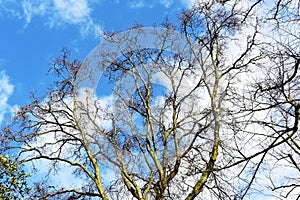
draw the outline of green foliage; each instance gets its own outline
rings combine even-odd
[[[6,156],[4,156],[0,154],[0,199],[3,200],[21,199],[24,195],[28,194],[28,193],[30,189],[27,184],[26,180],[30,175],[31,174],[26,174],[22,168],[23,166],[22,164],[12,159],[12,157]]]

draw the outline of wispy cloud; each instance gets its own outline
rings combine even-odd
[[[20,1],[12,0],[8,2],[4,2],[0,0],[0,13],[2,13],[2,17],[4,16],[3,12],[8,14],[19,19],[24,20],[24,26],[25,28],[30,25],[30,24],[35,17],[40,18],[44,21],[44,24],[50,28],[63,26],[68,25],[77,25],[80,31],[83,35],[89,34],[93,34],[97,36],[102,32],[102,27],[91,17],[92,13],[91,4],[96,2],[92,0],[37,0],[33,1],[29,0],[24,0]]]
[[[153,1],[153,0],[151,1],[147,0],[149,1],[143,0],[133,0],[128,3],[128,4],[130,8],[134,8],[139,9],[139,8],[148,7],[152,8],[155,5],[159,4],[167,8],[168,8],[175,2],[172,0],[165,0]]]
[[[142,8],[148,6],[146,7],[150,6],[150,4],[148,5],[147,6],[144,0],[133,0],[135,1],[132,1],[129,3],[129,7],[132,8]]]
[[[159,0],[160,4],[167,8],[168,8],[175,2],[172,0]]]
[[[15,110],[16,106],[11,106],[8,104],[8,100],[11,95],[12,95],[14,88],[14,86],[10,83],[10,79],[9,78],[6,74],[5,71],[0,71],[0,100],[1,98],[0,105],[0,124],[3,122],[5,114],[12,112]]]
[[[45,16],[47,12],[47,8],[49,8],[49,3],[48,1],[40,2],[36,1],[34,2],[26,0],[24,1],[22,1],[21,5],[23,13],[22,18],[24,18],[25,22],[25,27],[29,24],[30,24],[33,17],[36,16]]]
[[[53,3],[54,3],[54,7],[52,11],[53,14],[55,14],[50,17],[50,26],[62,25],[67,24],[79,25],[80,27],[80,32],[84,35],[91,33],[95,34],[97,37],[102,31],[102,27],[94,21],[94,20],[91,16],[92,9],[89,7],[89,3],[88,0],[54,0]]]
[[[63,0],[54,0],[54,7],[56,11],[57,9],[57,14],[60,18],[61,16],[61,20],[68,23],[75,24],[80,23],[86,21],[87,17],[88,19],[90,14],[91,9],[89,8],[88,3],[86,0],[67,0],[69,1]]]

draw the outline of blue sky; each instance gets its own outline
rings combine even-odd
[[[141,23],[145,26],[151,26],[155,23],[161,23],[167,15],[174,21],[179,13],[190,5],[193,0],[0,0],[0,25],[1,29],[0,34],[0,123],[4,123],[3,117],[5,112],[7,116],[15,108],[29,102],[31,92],[42,92],[46,90],[52,80],[50,76],[45,76],[53,58],[57,57],[61,48],[66,47],[72,51],[72,57],[83,60],[93,48],[99,44],[100,40],[99,34],[103,31],[109,31],[124,30],[136,23]]]

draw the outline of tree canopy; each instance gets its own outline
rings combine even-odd
[[[61,56],[55,59],[51,69],[57,76],[56,82],[44,98],[33,96],[32,102],[20,108],[8,126],[4,129],[3,140],[8,141],[4,150],[17,152],[22,162],[34,167],[41,161],[52,164],[45,178],[69,167],[79,182],[68,187],[47,183],[38,187],[40,198],[91,199],[178,199],[253,199],[259,197],[270,197],[280,199],[288,198],[292,199],[300,197],[300,137],[298,127],[300,117],[300,78],[299,74],[300,54],[300,28],[299,3],[291,0],[256,1],[212,1],[200,1],[191,8],[182,12],[178,18],[179,25],[175,25],[167,21],[156,27],[149,29],[136,26],[124,32],[109,33],[103,37],[103,41],[85,61],[72,60],[69,51],[64,49]],[[101,95],[111,88],[109,95]]]
[[[26,174],[22,168],[22,164],[16,161],[15,161],[10,157],[6,155],[7,156],[0,155],[0,199],[8,200],[15,199],[20,199],[28,194],[30,190],[29,186],[28,186],[26,178],[30,176],[29,174]]]

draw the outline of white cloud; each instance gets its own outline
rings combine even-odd
[[[67,23],[75,24],[84,22],[89,18],[91,9],[89,8],[88,3],[86,0],[54,0],[54,7],[57,12],[57,14],[61,19],[63,21]]]
[[[17,0],[12,0],[10,1],[0,1],[0,12],[2,17],[6,15],[14,17],[24,21],[24,29],[31,24],[34,18],[42,18],[44,24],[50,28],[59,27],[67,25],[74,25],[78,27],[81,34],[85,35],[90,34],[94,34],[98,37],[102,30],[101,26],[92,18],[92,10],[90,6],[92,4],[96,4],[95,0],[37,0],[33,1],[29,0],[15,1]]]
[[[103,31],[102,27],[98,24],[94,22],[90,17],[88,20],[89,21],[83,22],[85,23],[84,26],[81,27],[80,32],[83,35],[88,35],[89,33],[94,34],[97,38],[100,35],[102,35]]]
[[[153,1],[137,0],[132,0],[134,1],[130,1],[128,4],[130,8],[135,8],[137,9],[146,7],[151,8],[155,5],[159,4],[167,8],[168,8],[175,2],[172,0],[160,0],[157,2],[158,1]]]
[[[160,3],[161,4],[167,8],[168,8],[173,4],[173,0],[161,0],[159,1]]]
[[[43,16],[47,13],[47,9],[49,6],[49,2],[45,1],[43,2],[38,2],[32,3],[34,2],[26,0],[21,3],[23,11],[23,18],[25,18],[25,23],[26,21],[25,27],[29,24],[30,24],[33,17],[37,15],[42,16]]]
[[[16,5],[15,7],[15,2],[13,1],[5,1],[5,2],[0,0],[0,17],[3,17],[8,15],[11,16],[18,18],[20,18],[20,12],[15,9]]]
[[[130,8],[141,8],[146,7],[145,1],[143,0],[137,0],[130,2],[129,5]]]
[[[53,0],[54,6],[52,11],[50,12],[54,15],[50,16],[49,17],[49,23],[50,27],[58,26],[68,24],[79,25],[80,27],[80,33],[83,35],[94,34],[95,36],[99,36],[102,32],[102,27],[92,19],[91,14],[92,9],[89,7],[89,3],[88,0]]]
[[[11,106],[7,103],[8,99],[12,94],[14,89],[14,87],[10,82],[9,78],[5,73],[4,71],[0,71],[0,100],[1,98],[0,105],[0,125],[4,118],[5,117],[3,116],[9,112],[13,112],[11,111],[15,110],[15,106]]]

